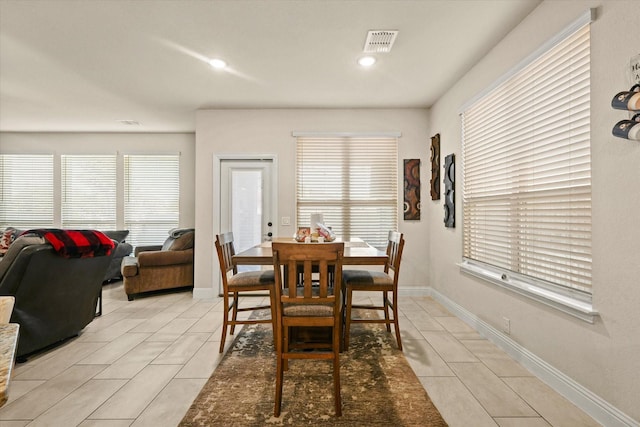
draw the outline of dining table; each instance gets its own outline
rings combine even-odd
[[[343,265],[356,266],[384,266],[388,259],[386,252],[370,245],[357,237],[344,241]],[[268,266],[273,265],[272,241],[297,243],[301,245],[310,244],[323,244],[321,243],[312,243],[298,242],[292,238],[279,237],[272,240],[264,242],[239,252],[232,257],[233,262],[239,266],[245,265],[256,266]],[[294,327],[290,333],[290,339],[295,340],[301,340],[307,342],[331,342],[331,328],[310,328]],[[341,343],[341,352],[342,350],[344,341],[342,336]],[[339,238],[334,241],[340,242],[344,240]]]
[[[385,265],[387,261],[387,255],[385,251],[376,248],[357,238],[344,241],[343,265]],[[273,257],[271,245],[271,241],[267,241],[249,248],[238,253],[233,256],[233,262],[237,265],[273,265]],[[290,242],[302,245],[311,243],[297,242],[292,238],[276,238],[272,241],[284,242]],[[338,242],[343,240],[337,239]]]

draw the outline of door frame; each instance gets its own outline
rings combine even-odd
[[[279,236],[278,193],[278,160],[275,154],[244,153],[242,154],[214,154],[213,163],[213,174],[212,178],[213,186],[213,196],[212,217],[213,221],[212,228],[213,231],[212,242],[215,242],[215,235],[220,234],[221,230],[221,182],[220,178],[221,174],[221,165],[222,161],[235,161],[267,160],[272,162],[271,185],[271,203],[274,217],[273,220],[273,237]],[[218,283],[218,289],[221,289],[221,281],[219,267],[217,260],[217,254],[214,249],[214,255],[212,283]]]

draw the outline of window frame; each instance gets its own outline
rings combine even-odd
[[[61,154],[61,227],[70,229],[87,228],[102,230],[117,229],[117,154]],[[95,180],[100,180],[99,188],[94,187],[88,192],[83,191],[82,187],[75,187],[78,181],[77,176],[71,176],[71,180],[67,179],[70,173],[75,175],[79,172],[91,174],[90,179]],[[94,197],[98,202],[99,210],[91,206],[84,206],[85,199],[79,204],[75,204],[73,200],[79,196],[83,199]],[[80,208],[81,212],[72,211],[66,220],[68,206],[74,205],[75,210]],[[88,217],[88,212],[98,216]],[[101,214],[103,219],[95,221]],[[90,166],[90,170],[85,170],[86,166]],[[78,171],[71,170],[78,166]],[[77,190],[77,194],[70,194]],[[78,216],[83,219],[77,221]]]
[[[334,227],[337,235],[344,239],[360,238],[375,247],[386,248],[389,229],[398,230],[398,144],[399,132],[377,133],[315,133],[293,132],[296,139],[296,188],[295,192],[296,210],[296,222],[298,227],[308,227],[311,213],[323,213],[326,225]],[[357,194],[358,182],[364,188],[362,181],[367,173],[360,167],[361,174],[351,177],[352,159],[357,155],[358,145],[370,143],[380,144],[381,150],[393,153],[376,159],[389,160],[387,164],[379,166],[378,170],[387,180],[385,190],[378,185],[373,191],[379,198],[379,203],[373,203],[362,195],[348,199],[347,194]],[[305,191],[301,176],[304,171],[302,160],[314,166],[314,160],[301,152],[301,144],[312,143],[311,154],[323,152],[318,165],[331,163],[333,159],[339,159],[332,164],[336,167],[335,179],[341,178],[336,184],[339,188],[334,198],[327,196],[314,199],[304,196]],[[366,221],[355,224],[351,220],[354,209],[369,212],[381,206],[386,208],[380,219],[387,223],[381,227],[376,227],[381,231],[377,234],[370,232],[374,227]],[[335,152],[328,151],[324,153],[321,148],[323,144],[332,144]],[[355,152],[349,148],[349,154],[345,156],[346,146],[350,143],[356,144]],[[318,185],[319,176],[311,185]],[[393,147],[383,147],[383,144],[393,144]],[[314,206],[321,206],[325,208],[314,209]],[[358,158],[359,165],[365,164]],[[376,164],[375,159],[369,166]]]
[[[115,178],[114,187],[116,200],[114,204],[116,223],[100,227],[91,227],[104,231],[113,226],[117,229],[123,229],[127,228],[125,220],[124,203],[125,194],[124,161],[124,156],[172,156],[176,157],[175,182],[170,183],[176,188],[174,220],[169,224],[158,229],[153,242],[149,241],[145,244],[161,245],[169,235],[170,229],[180,227],[181,183],[180,185],[182,162],[180,152],[161,152],[138,153],[108,153],[92,154],[66,153],[62,154],[54,153],[33,154],[25,153],[0,153],[0,202],[3,196],[2,187],[8,183],[2,177],[5,156],[20,156],[26,158],[47,158],[49,162],[46,184],[51,200],[48,204],[50,214],[43,220],[37,220],[29,222],[19,221],[14,216],[4,217],[4,212],[0,211],[0,224],[3,228],[14,227],[21,229],[44,228],[89,228],[90,221],[84,225],[79,223],[65,226],[63,224],[63,200],[64,183],[63,170],[64,156],[79,157],[115,156],[114,171]],[[37,166],[27,168],[21,165],[22,169],[27,169],[28,175],[36,172],[40,172],[45,168]],[[128,236],[127,241],[135,245],[141,240],[133,233]],[[26,191],[19,185],[13,192],[29,194],[30,190]],[[37,206],[33,210],[40,210]]]
[[[56,220],[55,203],[55,187],[54,182],[56,158],[53,154],[4,154],[0,155],[0,223],[5,227],[27,228],[44,227],[50,227],[54,225]],[[42,192],[42,196],[50,200],[45,206],[48,212],[43,215],[32,215],[30,221],[23,221],[24,211],[35,211],[36,206],[26,202],[33,200],[33,195]],[[4,177],[5,174],[9,174],[13,177],[21,178],[28,181],[28,188],[18,188],[8,187]],[[11,209],[7,209],[8,202],[14,202],[16,197],[25,204],[20,204],[20,219],[11,215]],[[20,171],[16,170],[20,162],[37,162],[30,164],[29,170]],[[42,212],[41,207],[37,206],[38,212]],[[4,193],[9,190],[13,195]],[[9,200],[4,200],[6,194]],[[41,178],[40,182],[35,178]],[[10,158],[15,159],[13,163]],[[28,205],[30,209],[25,209]]]
[[[459,265],[462,272],[471,276],[479,278],[527,297],[576,317],[589,323],[593,323],[598,314],[592,303],[592,293],[587,289],[580,289],[556,284],[485,262],[465,257],[464,236],[463,230],[463,258]],[[503,84],[507,83],[515,77],[526,67],[543,56],[549,51],[591,23],[595,16],[595,9],[589,9],[575,21],[556,36],[550,40],[478,95],[463,105],[460,112],[464,121],[464,113],[474,105],[493,93],[498,91]],[[469,219],[463,214],[463,227],[467,227]],[[463,125],[462,141],[464,153],[465,134]],[[465,196],[463,193],[463,213],[465,209],[464,202]],[[465,182],[463,177],[463,188]]]
[[[124,170],[123,178],[124,182],[124,227],[130,231],[129,242],[134,246],[156,245],[161,244],[165,241],[171,229],[179,227],[180,219],[180,154],[127,154],[123,154]],[[151,208],[147,206],[138,206],[142,197],[146,203],[154,201],[146,193],[151,190],[158,194],[166,194],[170,191],[172,200],[164,199],[163,204],[170,209],[163,209],[161,213],[164,218],[158,219],[158,211],[154,212],[155,220],[131,219],[132,210],[137,210],[136,215]],[[152,185],[148,187],[141,193],[138,188],[140,181],[133,183],[131,177],[131,158],[139,165],[147,161],[154,166],[146,171],[151,174],[146,177]],[[164,160],[167,166],[176,167],[168,172],[175,178],[167,180],[168,176],[162,173],[157,162],[160,159]]]

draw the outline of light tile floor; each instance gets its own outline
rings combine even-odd
[[[194,300],[189,292],[149,296],[128,302],[120,281],[104,287],[103,317],[97,318],[77,337],[56,348],[16,366],[11,384],[9,401],[0,411],[0,427],[37,426],[75,426],[90,427],[148,426],[153,427],[176,426],[222,357],[218,352],[222,314],[221,300]],[[400,300],[402,337],[405,355],[430,396],[450,426],[538,427],[547,426],[587,427],[600,425],[543,383],[503,352],[431,298],[413,297]],[[370,295],[360,295],[359,299],[369,299]],[[228,339],[227,350],[234,340]]]

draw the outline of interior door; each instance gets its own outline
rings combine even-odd
[[[275,232],[274,223],[274,215],[272,203],[272,187],[273,161],[269,159],[222,159],[221,163],[220,190],[221,199],[220,208],[220,232],[232,231],[234,235],[234,245],[237,253],[262,242],[271,240]]]

